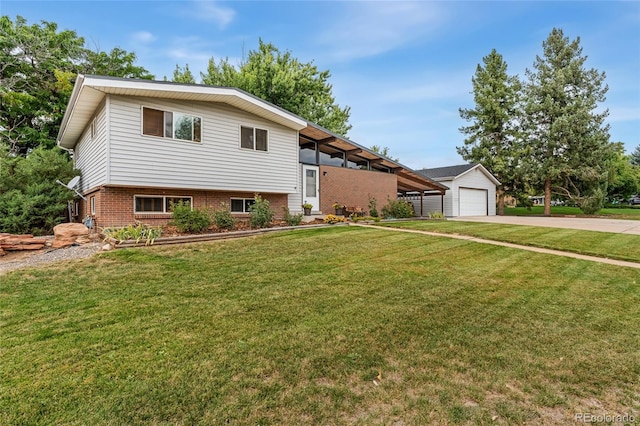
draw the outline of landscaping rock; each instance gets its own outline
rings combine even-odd
[[[89,242],[89,228],[80,223],[63,223],[55,226],[53,230],[55,238],[52,244],[52,248],[59,248],[71,246],[75,243],[82,244]]]

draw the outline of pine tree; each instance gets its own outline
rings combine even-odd
[[[527,132],[527,143],[532,155],[528,162],[530,170],[544,189],[544,214],[549,216],[552,192],[570,198],[586,212],[596,212],[602,204],[608,172],[608,164],[613,152],[608,133],[609,126],[603,123],[609,111],[596,112],[599,102],[604,102],[608,87],[604,84],[605,72],[585,68],[586,56],[582,55],[579,37],[572,41],[565,37],[562,30],[554,28],[543,44],[543,56],[536,56],[533,70],[527,70],[528,82],[525,88],[524,128]]]
[[[494,49],[482,59],[485,66],[478,64],[475,75],[472,79],[475,109],[459,109],[460,116],[473,124],[458,129],[467,136],[462,147],[457,147],[458,153],[467,161],[481,164],[502,183],[498,189],[498,215],[504,214],[504,202],[506,194],[515,196],[521,187],[519,173],[520,147],[517,136],[517,119],[521,84],[517,77],[507,75],[507,65],[502,56]]]

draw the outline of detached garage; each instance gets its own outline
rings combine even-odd
[[[440,197],[424,197],[422,201],[422,208],[414,205],[416,212],[431,212],[444,211],[445,216],[449,217],[466,216],[483,216],[496,214],[496,186],[501,183],[480,164],[466,164],[462,165],[418,170],[419,173],[450,188],[445,194],[441,201]],[[442,201],[445,206],[440,206]]]

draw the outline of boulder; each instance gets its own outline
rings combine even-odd
[[[89,230],[84,224],[78,223],[65,223],[57,225],[53,228],[55,238],[52,244],[52,248],[61,248],[70,246],[77,242],[80,243],[88,242]]]

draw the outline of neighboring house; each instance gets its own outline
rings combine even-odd
[[[446,217],[496,215],[496,186],[501,183],[480,164],[465,164],[463,165],[417,170],[421,174],[450,188],[443,197],[425,197],[421,206],[418,200],[414,200],[414,207],[417,212],[422,208],[423,213],[443,210]]]
[[[445,193],[446,187],[412,170],[289,112],[236,88],[81,75],[77,79],[58,136],[58,146],[73,153],[75,166],[81,171],[80,192],[88,199],[80,203],[78,221],[90,215],[97,226],[121,226],[139,221],[154,225],[166,223],[170,218],[170,203],[183,200],[198,208],[219,209],[224,202],[236,216],[246,216],[256,192],[269,201],[277,216],[281,216],[285,206],[293,213],[302,211],[301,203],[312,203],[314,213],[333,213],[333,202],[366,209],[371,196],[377,199],[379,208],[399,193],[410,191]]]

